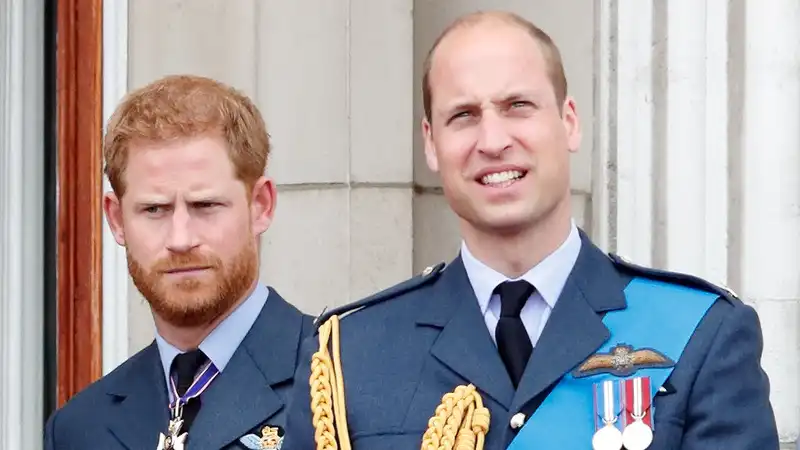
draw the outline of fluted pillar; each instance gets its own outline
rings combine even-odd
[[[800,4],[793,0],[755,3],[720,0],[620,1],[598,2],[596,12],[596,116],[600,126],[595,135],[593,218],[595,239],[609,249],[643,264],[694,274],[730,287],[760,313],[765,345],[763,363],[772,383],[772,395],[783,445],[787,448],[796,440],[800,423],[797,374],[800,370],[800,255],[800,30]]]
[[[104,374],[109,373],[129,357],[129,317],[130,281],[124,248],[117,244],[104,217],[103,222],[103,271],[102,275],[103,305],[102,365]],[[103,10],[103,108],[104,126],[128,89],[128,0],[104,1]],[[108,180],[105,176],[102,184],[104,192],[111,189]]]
[[[795,0],[774,0],[767,2],[747,2],[747,7],[742,6],[744,29],[743,99],[741,113],[741,133],[737,136],[739,144],[735,158],[741,178],[740,198],[741,204],[736,219],[740,224],[736,260],[739,267],[739,291],[755,304],[764,326],[766,347],[763,360],[772,382],[772,400],[778,413],[779,430],[783,441],[788,442],[797,439],[800,422],[800,272],[800,4]]]
[[[44,19],[42,6],[38,3],[21,0],[8,0],[0,3],[0,449],[40,449],[43,412],[43,317],[44,313],[43,266],[43,211],[42,202],[44,193],[43,108],[43,35],[40,29]]]

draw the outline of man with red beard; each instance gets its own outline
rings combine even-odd
[[[191,76],[168,76],[131,93],[120,105],[110,121],[104,144],[105,169],[113,190],[104,196],[103,208],[116,241],[126,249],[129,270],[135,285],[151,306],[156,330],[155,342],[80,393],[49,419],[45,432],[46,449],[181,449],[190,441],[192,449],[249,448],[280,448],[286,407],[301,340],[312,330],[312,320],[285,301],[275,290],[259,283],[258,237],[269,228],[275,210],[276,192],[273,181],[264,176],[270,145],[264,121],[254,104],[238,91],[210,79]]]

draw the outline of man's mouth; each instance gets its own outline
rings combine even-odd
[[[501,172],[496,172],[487,174],[479,178],[480,183],[487,186],[498,187],[502,187],[507,186],[518,180],[524,178],[528,171],[516,170],[506,170]]]
[[[203,266],[196,266],[192,267],[186,267],[171,269],[166,271],[166,273],[171,274],[181,274],[186,273],[197,272],[209,269],[211,267]]]

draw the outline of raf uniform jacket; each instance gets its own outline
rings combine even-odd
[[[482,316],[460,257],[443,270],[443,265],[364,300],[325,315],[355,310],[341,319],[340,344],[348,427],[354,450],[402,450],[419,448],[428,423],[443,395],[468,382],[476,386],[492,415],[484,449],[505,449],[518,432],[510,426],[511,417],[521,412],[529,418],[559,379],[592,355],[610,336],[601,316],[604,312],[626,308],[625,287],[633,276],[652,277],[717,293],[718,297],[695,331],[671,375],[655,399],[655,436],[649,450],[705,450],[740,449],[777,450],[779,445],[774,415],[769,400],[769,381],[761,367],[762,335],[756,311],[725,291],[696,278],[632,266],[599,251],[581,231],[582,247],[575,265],[534,349],[519,388],[515,391]],[[309,395],[310,355],[318,349],[317,338],[307,340],[296,378],[283,450],[307,450],[315,448]],[[553,433],[570,433],[570,423],[565,423]],[[592,448],[589,436],[584,449]]]
[[[283,431],[290,390],[302,340],[313,331],[312,318],[303,314],[270,289],[267,300],[249,331],[224,369],[201,396],[202,406],[191,427],[188,445],[193,450],[247,449],[238,439],[247,434],[261,435],[262,427],[276,427]],[[45,450],[132,450],[157,449],[159,433],[165,433],[169,420],[167,387],[157,345],[155,341],[119,367],[72,398],[65,406],[50,417],[45,429]]]

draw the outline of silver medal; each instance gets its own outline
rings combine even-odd
[[[185,450],[188,433],[185,432],[180,435],[180,431],[183,425],[182,412],[182,406],[179,405],[171,411],[173,416],[169,423],[167,435],[160,433],[157,450]]]
[[[634,421],[625,427],[623,434],[623,443],[627,450],[645,450],[649,447],[653,440],[653,430],[642,420],[646,414],[644,407],[644,391],[642,378],[636,378],[632,380],[632,394],[633,410],[631,414]]]
[[[607,425],[598,430],[594,435],[592,439],[592,446],[593,450],[621,450],[623,443],[622,433],[613,424],[607,424]]]
[[[653,440],[653,432],[649,426],[639,419],[625,427],[624,433],[622,435],[622,442],[627,450],[645,450],[649,447]]]
[[[603,409],[603,420],[604,426],[595,432],[592,439],[592,446],[593,450],[620,450],[622,447],[622,433],[615,425],[618,419],[615,406],[616,406],[613,383],[612,381],[604,381],[602,385]]]
[[[185,432],[179,435],[180,429],[183,422],[179,417],[170,421],[168,429],[168,435],[160,434],[157,450],[185,450],[185,444],[188,434]]]

